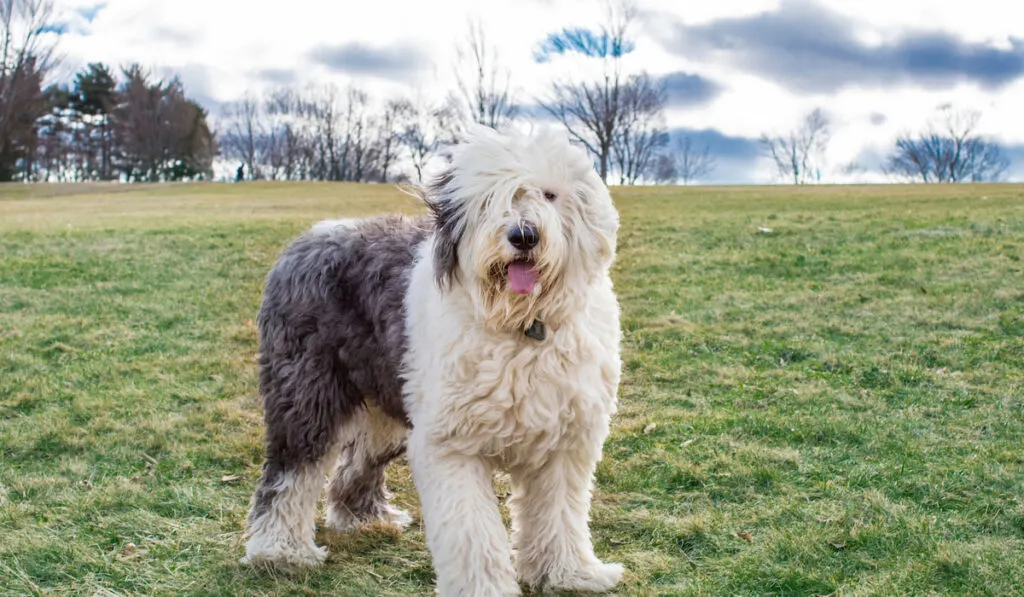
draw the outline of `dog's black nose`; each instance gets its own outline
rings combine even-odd
[[[537,229],[532,225],[524,223],[523,224],[511,227],[508,233],[508,240],[512,246],[521,251],[526,251],[534,248],[539,242],[540,238]]]

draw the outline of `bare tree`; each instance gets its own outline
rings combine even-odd
[[[226,105],[224,109],[224,115],[227,128],[222,137],[222,146],[226,157],[239,160],[245,164],[251,181],[263,178],[262,168],[264,160],[263,150],[268,149],[262,137],[266,134],[262,108],[259,101],[252,96],[247,94],[243,99]]]
[[[51,0],[0,0],[0,180],[10,180],[16,175],[19,161],[25,160],[36,139],[35,122],[49,111],[43,91],[43,81],[55,63],[55,45],[44,34],[53,21],[53,4]]]
[[[329,160],[323,157],[323,150],[328,146],[321,134],[333,135],[335,127],[333,123],[333,89],[309,87],[303,90],[280,88],[269,93],[265,100],[265,110],[268,115],[269,126],[276,138],[275,153],[280,164],[279,175],[287,180],[327,180],[330,173]],[[330,120],[325,123],[322,119],[325,115]]]
[[[309,172],[308,155],[309,138],[305,121],[300,118],[300,103],[298,95],[293,89],[279,88],[268,93],[264,100],[265,110],[273,139],[272,166],[275,176],[288,180],[303,179],[307,177]]]
[[[907,134],[898,137],[895,142],[895,148],[883,168],[886,173],[894,176],[912,180],[917,179],[925,183],[936,182],[932,175],[933,171],[931,158],[927,144],[927,139],[921,141]]]
[[[855,159],[848,162],[840,168],[841,173],[848,176],[856,176],[866,174],[869,170],[867,166]]]
[[[637,13],[635,5],[631,0],[608,0],[606,20],[598,36],[570,36],[559,42],[573,51],[603,60],[603,74],[598,81],[561,80],[554,82],[550,97],[539,102],[542,108],[565,126],[571,136],[594,156],[601,178],[607,181],[612,165],[613,146],[623,121],[623,92],[627,82],[622,72],[621,57],[630,43],[629,28]]]
[[[369,150],[369,138],[367,132],[367,104],[370,96],[364,91],[353,86],[347,90],[345,104],[345,113],[342,133],[341,148],[336,169],[337,174],[334,180],[349,181],[361,181],[366,167]]]
[[[446,160],[445,148],[455,143],[462,138],[465,132],[464,122],[460,117],[457,103],[450,98],[448,100],[441,102],[434,107],[430,113],[435,137],[435,152],[439,152]]]
[[[612,153],[619,175],[619,184],[635,184],[640,177],[649,171],[657,150],[666,145],[669,138],[662,121],[662,113],[665,102],[665,91],[663,86],[656,83],[645,73],[630,78],[623,87],[621,93],[621,107],[612,140]]]
[[[423,183],[426,168],[442,147],[455,141],[460,135],[457,110],[450,101],[432,106],[421,102],[412,104],[410,120],[403,134],[402,139],[416,175],[417,182]]]
[[[411,102],[406,99],[393,99],[386,102],[376,127],[377,135],[377,168],[379,169],[381,182],[387,182],[390,169],[398,159],[402,141],[402,136],[407,127],[407,123],[414,111]]]
[[[423,183],[424,171],[431,155],[435,148],[434,141],[429,129],[429,125],[424,123],[422,118],[417,118],[404,130],[403,141],[409,152],[409,158],[415,171],[417,182]]]
[[[696,180],[704,178],[713,172],[716,166],[716,159],[711,153],[711,149],[709,144],[698,147],[689,135],[675,139],[674,154],[677,177],[685,186]]]
[[[516,117],[518,108],[515,103],[512,90],[510,70],[501,66],[496,46],[489,43],[480,21],[472,21],[468,24],[467,35],[456,45],[456,61],[454,67],[457,84],[463,105],[467,110],[472,121],[494,128],[500,128],[512,121]]]
[[[981,116],[978,111],[958,111],[947,106],[942,109],[940,118],[931,122],[926,129],[917,135],[904,134],[897,137],[894,149],[885,166],[885,171],[891,175],[911,180],[918,180],[925,183],[934,182],[943,183],[996,181],[1000,179],[1009,164],[998,145],[976,134],[976,128]]]
[[[657,185],[674,184],[677,180],[677,166],[675,156],[668,153],[661,152],[655,157],[650,166],[650,170],[648,175]]]
[[[780,176],[785,178],[792,177],[794,184],[802,184],[820,180],[824,154],[830,139],[829,120],[821,109],[815,109],[806,116],[799,127],[785,134],[777,136],[763,135],[760,140],[763,152],[772,160]]]
[[[338,170],[341,132],[338,117],[339,108],[336,88],[330,85],[319,89],[310,89],[302,100],[302,116],[310,121],[312,169],[311,177],[318,180],[340,180],[340,174]]]

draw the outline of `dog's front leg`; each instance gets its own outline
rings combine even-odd
[[[420,499],[427,544],[432,556],[437,579],[438,594],[444,597],[501,597],[520,595],[520,589],[512,566],[509,542],[492,485],[490,468],[481,458],[452,452],[426,437],[416,427],[411,434],[407,456]]]
[[[611,589],[618,583],[624,571],[622,564],[601,562],[594,553],[588,524],[593,472],[600,453],[600,441],[594,446],[581,447],[574,450],[556,452],[539,468],[512,470],[513,494],[511,504],[513,524],[513,545],[516,551],[516,564],[520,577],[532,587],[601,592]]]

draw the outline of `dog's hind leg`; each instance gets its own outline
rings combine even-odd
[[[262,562],[290,566],[313,566],[323,562],[327,555],[326,549],[317,546],[314,539],[315,535],[314,515],[324,476],[321,463],[312,463],[297,467],[289,466],[268,459],[265,463],[259,485],[253,497],[246,530],[247,540],[245,557],[240,560],[244,563]]]
[[[280,352],[274,356],[260,355],[260,389],[264,399],[264,416],[266,427],[266,458],[259,484],[253,496],[246,531],[246,555],[241,562],[263,562],[293,566],[309,566],[319,564],[326,558],[327,552],[315,544],[315,524],[316,505],[324,485],[324,462],[335,446],[338,433],[344,421],[359,412],[355,388],[348,382],[346,372],[331,349],[318,349],[314,338],[292,355]]]
[[[379,521],[391,523],[403,528],[412,520],[405,511],[396,508],[389,503],[390,496],[385,483],[385,468],[390,461],[404,452],[408,431],[404,423],[389,416],[375,406],[369,405],[347,421],[339,437],[340,452],[337,465],[332,475],[327,491],[326,525],[340,532],[351,531],[363,524]]]

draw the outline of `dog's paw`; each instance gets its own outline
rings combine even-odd
[[[353,532],[357,527],[359,522],[351,512],[343,508],[336,508],[333,504],[328,506],[325,517],[325,526],[339,533]]]
[[[314,545],[307,548],[298,549],[290,546],[255,546],[249,545],[245,556],[239,560],[241,564],[262,564],[276,567],[289,568],[306,568],[315,567],[321,564],[326,560],[328,553],[326,548],[320,547]]]
[[[326,510],[325,525],[338,533],[356,532],[361,527],[384,523],[395,527],[400,531],[404,530],[412,521],[412,517],[406,511],[387,504],[380,510],[378,516],[370,515],[364,518],[354,516],[349,510],[331,505]]]
[[[624,565],[617,563],[599,563],[576,571],[572,574],[560,579],[551,579],[549,584],[551,588],[558,589],[591,592],[606,592],[618,584],[625,571]]]
[[[405,510],[397,508],[394,506],[389,504],[386,508],[385,514],[383,518],[384,521],[393,525],[404,531],[413,520],[411,515]]]

